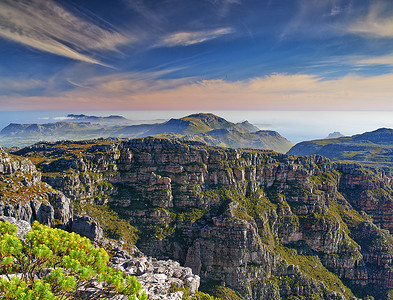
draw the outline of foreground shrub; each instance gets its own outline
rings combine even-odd
[[[0,221],[0,299],[80,299],[84,297],[91,299],[109,298],[118,294],[128,295],[129,299],[136,299],[136,295],[141,299],[147,299],[145,292],[139,296],[141,289],[141,284],[132,276],[124,276],[122,272],[115,270],[108,266],[109,256],[103,248],[94,248],[89,239],[74,233],[69,233],[59,229],[54,229],[34,222],[31,229],[27,234],[25,240],[19,239],[16,234],[17,230],[14,224]]]

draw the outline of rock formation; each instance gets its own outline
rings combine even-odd
[[[4,216],[13,217],[19,220],[24,220],[30,223],[37,219],[41,224],[50,226],[59,225],[67,226],[72,218],[72,212],[70,200],[62,193],[54,189],[47,184],[41,181],[41,175],[30,160],[14,156],[12,157],[0,148],[0,216]]]
[[[365,169],[358,165],[334,163],[320,156],[299,157],[258,150],[240,150],[211,147],[201,143],[152,138],[143,138],[129,141],[96,141],[45,143],[22,149],[19,155],[40,157],[39,169],[43,171],[43,180],[75,201],[107,204],[140,230],[139,248],[147,254],[162,259],[171,258],[190,268],[205,282],[224,284],[238,291],[247,299],[287,299],[291,297],[312,297],[316,295],[324,299],[350,299],[353,295],[349,287],[360,297],[370,295],[383,300],[393,285],[393,240],[389,232],[393,229],[392,181],[385,173]]]

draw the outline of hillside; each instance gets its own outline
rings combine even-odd
[[[178,119],[172,119],[163,123],[132,125],[123,125],[124,119],[119,116],[99,117],[80,115],[69,115],[75,120],[83,120],[96,121],[95,123],[89,122],[61,122],[42,124],[10,124],[0,131],[0,145],[9,147],[14,146],[25,146],[40,141],[75,140],[81,140],[85,139],[114,137],[123,138],[134,138],[150,136],[172,137],[175,135],[179,138],[186,140],[195,140],[202,141],[211,145],[218,145],[223,147],[268,149],[284,153],[294,145],[276,132],[270,131],[259,131],[259,129],[246,121],[236,124],[215,115],[199,113]]]
[[[262,149],[273,150],[281,153],[285,153],[294,145],[278,133],[274,131],[264,130],[259,130],[255,132],[240,132],[235,130],[221,129],[216,129],[202,134],[187,135],[182,138],[185,140],[190,140],[201,141],[209,145],[233,148],[245,148]]]
[[[190,268],[201,277],[202,289],[207,289],[215,284],[240,293],[244,299],[354,299],[368,295],[385,300],[393,288],[393,213],[393,188],[390,176],[352,164],[334,163],[321,156],[298,157],[259,150],[241,150],[213,147],[197,142],[152,138],[143,138],[125,141],[99,140],[73,142],[42,143],[20,150],[16,154],[32,159],[42,174],[42,180],[72,199],[75,206],[87,212],[97,212],[95,218],[103,208],[113,211],[138,229],[138,247],[147,254],[159,258],[171,258]]]
[[[326,139],[308,141],[302,142],[297,144],[286,153],[296,155],[307,155],[316,154],[324,156],[333,160],[352,161],[378,166],[393,166],[393,129],[381,128],[374,131],[361,134],[354,135],[350,137],[345,137]]]

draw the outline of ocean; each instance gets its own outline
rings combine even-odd
[[[263,130],[273,130],[278,132],[283,136],[295,144],[302,141],[316,139],[321,139],[327,137],[329,133],[337,131],[348,136],[374,130],[382,127],[393,128],[393,111],[226,111],[212,111],[211,112],[232,122],[240,122],[246,120]],[[66,119],[67,114],[82,114],[99,116],[120,115],[132,120],[132,124],[159,122],[173,118],[180,118],[199,111],[0,111],[0,130],[11,123],[43,123],[61,121]]]

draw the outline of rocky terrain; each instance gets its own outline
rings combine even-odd
[[[70,119],[66,122],[61,122],[42,124],[10,124],[0,131],[0,145],[7,146],[25,146],[42,140],[49,141],[65,140],[67,139],[78,140],[91,138],[106,137],[133,138],[150,136],[171,137],[175,136],[184,140],[189,140],[202,141],[210,145],[235,148],[245,148],[268,149],[284,153],[294,145],[278,133],[274,131],[261,130],[246,121],[235,124],[212,114],[201,114],[192,115],[179,119],[172,119],[163,123],[151,124],[130,125],[124,124],[128,121],[120,116],[99,117],[82,115],[67,115]]]
[[[98,223],[88,216],[74,215],[70,201],[63,193],[55,190],[47,184],[41,181],[41,175],[30,160],[10,155],[0,148],[0,220],[16,224],[18,229],[18,237],[24,239],[25,235],[31,228],[30,224],[36,220],[45,225],[69,230],[88,237],[98,246],[103,247],[109,251],[112,257],[111,264],[116,268],[123,271],[126,275],[136,276],[142,287],[147,293],[150,299],[181,300],[185,289],[192,295],[198,290],[200,282],[199,276],[193,274],[191,268],[183,267],[177,262],[169,260],[159,260],[146,256],[134,246],[104,238],[102,229]]]
[[[235,290],[245,299],[350,299],[357,297],[373,296],[377,299],[386,299],[393,288],[393,240],[390,233],[393,229],[392,178],[381,171],[373,171],[354,164],[334,163],[321,156],[300,157],[259,150],[241,150],[212,147],[198,142],[153,138],[143,138],[123,141],[101,140],[74,142],[40,143],[23,149],[14,154],[30,158],[42,173],[42,180],[66,195],[83,214],[93,213],[95,209],[104,207],[137,228],[137,246],[145,253],[158,259],[174,259],[200,276],[203,290],[214,284]],[[110,230],[104,228],[104,235],[110,234]]]
[[[314,154],[321,155],[333,160],[351,161],[378,167],[385,167],[389,168],[393,166],[393,129],[381,128],[374,131],[356,135],[349,137],[329,137],[326,139],[306,141],[299,143],[292,147],[287,153],[293,155],[310,155]]]
[[[72,219],[72,212],[70,200],[64,196],[61,192],[55,190],[47,184],[41,181],[41,175],[30,160],[12,156],[5,152],[0,147],[0,216],[3,215],[27,221],[31,223],[36,220],[45,225],[52,226],[56,224],[62,224],[64,227],[69,226]]]

